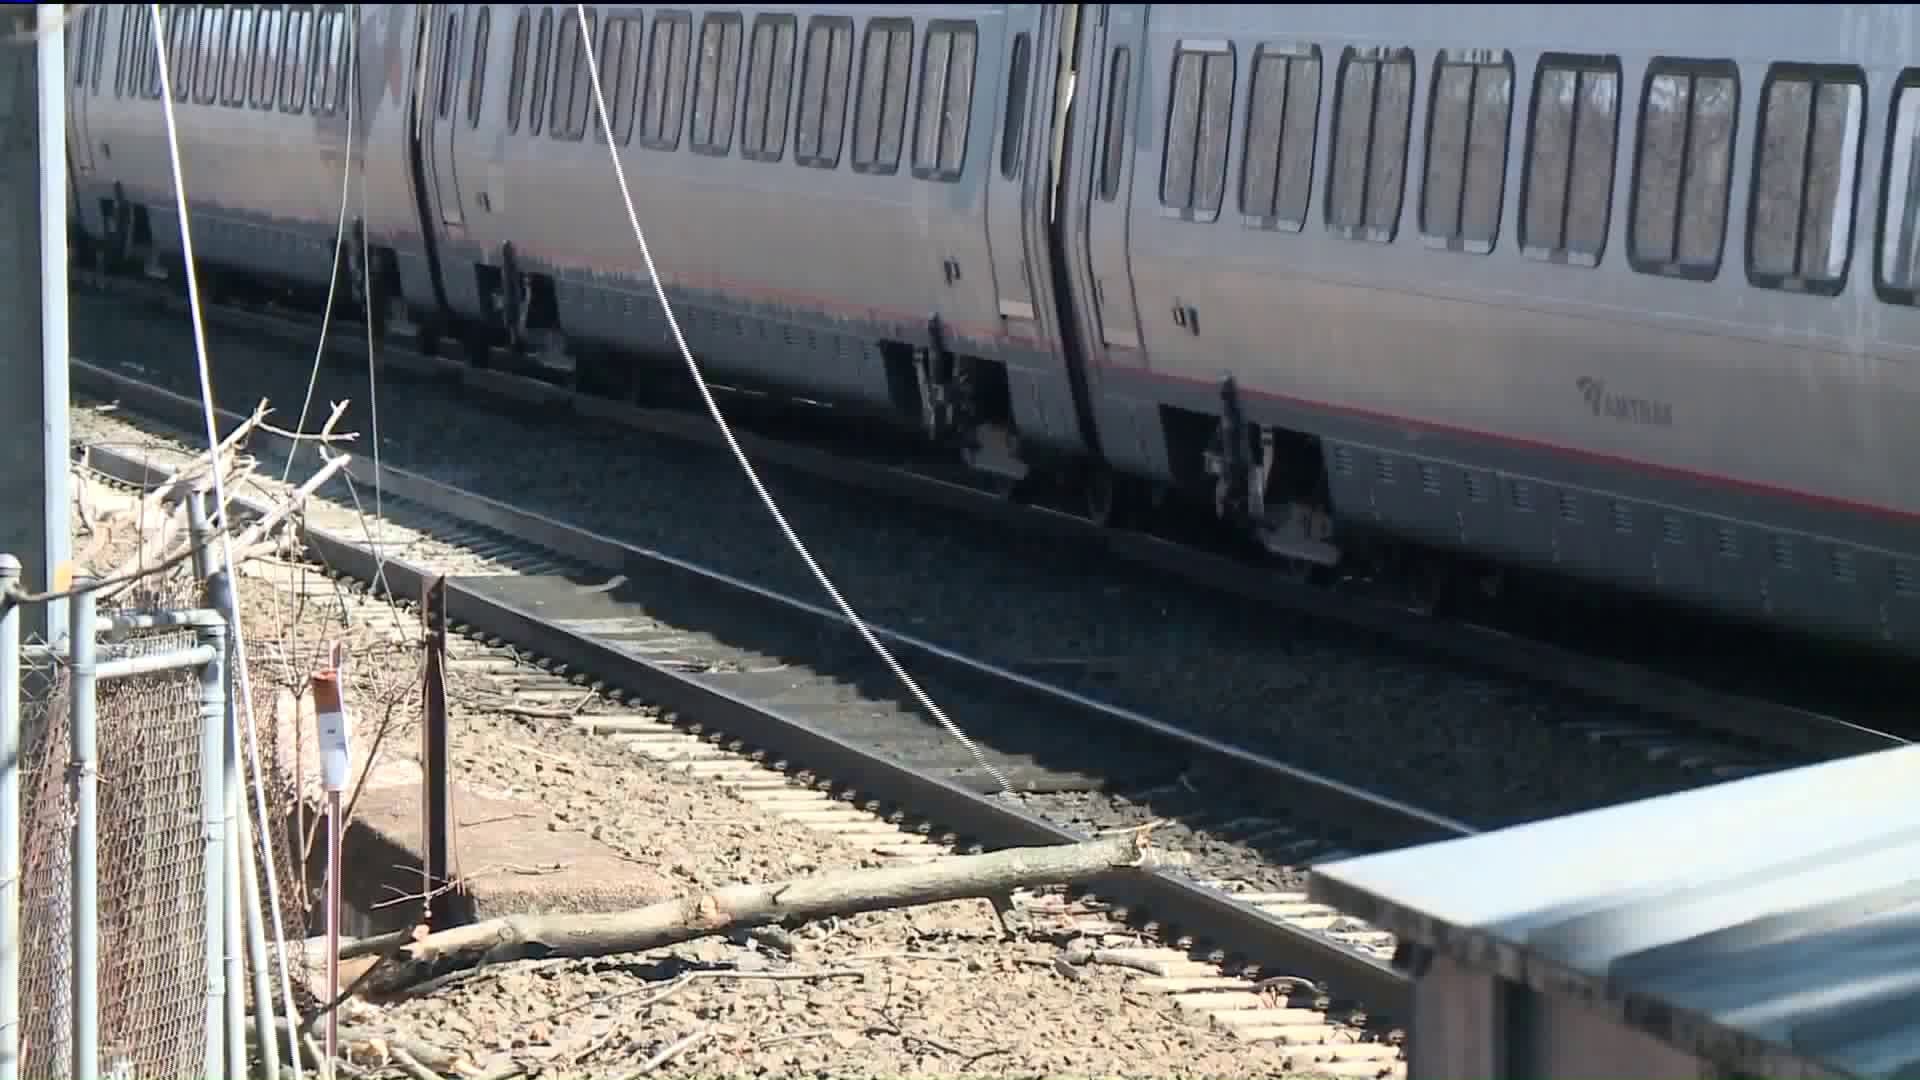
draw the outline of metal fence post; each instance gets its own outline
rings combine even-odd
[[[18,606],[6,599],[22,576],[22,564],[14,555],[0,555],[0,1080],[18,1080],[20,1073],[20,982],[23,953],[20,919],[22,877],[21,836],[23,825],[21,806],[22,726],[21,693],[20,618]]]
[[[74,791],[71,866],[73,936],[71,950],[73,968],[71,985],[73,1037],[71,1067],[73,1080],[95,1080],[99,1075],[98,845],[97,840],[98,778],[96,715],[96,653],[95,618],[97,601],[90,579],[76,578],[70,602],[70,692],[71,700],[69,777]]]
[[[199,628],[200,644],[212,647],[213,655],[200,674],[200,706],[202,725],[202,798],[203,828],[206,841],[204,864],[206,967],[205,1043],[206,1057],[203,1075],[225,1076],[224,1001],[227,992],[222,944],[225,938],[224,901],[226,896],[224,815],[225,807],[223,747],[226,741],[225,664],[228,635],[224,621]]]
[[[223,895],[224,1013],[227,1061],[245,1061],[245,1005],[243,992],[241,860],[239,819],[241,792],[235,702],[230,656],[223,666],[222,709],[222,748],[224,835]],[[206,605],[227,619],[230,627],[236,617],[226,574],[216,563],[211,544],[212,535],[204,493],[194,490],[187,498],[190,539],[194,547],[193,564],[197,576],[204,582]]]

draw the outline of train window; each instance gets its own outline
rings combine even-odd
[[[613,128],[618,145],[627,145],[631,139],[635,112],[634,99],[641,75],[641,49],[644,44],[642,16],[637,12],[627,10],[608,15],[595,56],[600,69],[602,92],[606,97],[607,123]],[[606,136],[597,117],[590,121],[597,141],[604,144]]]
[[[219,5],[198,5],[196,25],[185,63],[174,76],[183,83],[191,82],[191,90],[187,99],[196,104],[211,105],[217,98],[219,66],[222,58],[218,49],[223,35],[226,9]]]
[[[913,23],[907,19],[875,18],[868,21],[863,40],[860,78],[854,110],[855,122],[851,159],[852,170],[862,173],[891,174],[898,171],[912,65]]]
[[[1610,220],[1617,141],[1621,74],[1618,58],[1547,53],[1540,60],[1534,87],[1518,240],[1526,257],[1584,267],[1598,266],[1604,253]]]
[[[253,29],[256,13],[251,6],[241,5],[233,8],[229,17],[223,51],[227,59],[221,76],[220,105],[231,107],[245,106],[252,51]]]
[[[313,12],[308,5],[291,5],[285,12],[282,52],[283,60],[280,94],[280,106],[282,111],[297,115],[304,110],[308,91],[308,61],[309,47],[308,29]]]
[[[1888,125],[1888,146],[1882,182],[1876,284],[1883,301],[1910,306],[1920,306],[1920,69],[1909,69],[1901,74],[1894,93]]]
[[[1441,50],[1432,77],[1419,227],[1431,246],[1477,254],[1491,253],[1499,230],[1512,102],[1513,62],[1505,50]]]
[[[315,24],[311,86],[311,112],[315,115],[332,115],[344,105],[348,76],[346,68],[347,13],[343,7],[330,5],[319,11]],[[451,78],[451,72],[442,71],[442,92]],[[457,22],[450,28],[451,40],[458,40]],[[446,58],[450,63],[454,58],[450,51]],[[450,43],[447,48],[451,50],[455,47]]]
[[[177,30],[179,13],[169,13],[167,21],[162,27],[156,27],[152,19],[140,19],[143,24],[141,31],[142,39],[144,96],[152,100],[159,100],[163,90],[160,78],[160,42],[155,34],[170,27]]]
[[[482,109],[486,77],[486,64],[490,33],[490,7],[481,6],[476,18],[468,85],[467,113],[470,129],[477,129]]]
[[[1211,221],[1218,215],[1223,199],[1237,57],[1231,42],[1188,42],[1182,42],[1175,53],[1169,96],[1160,195],[1162,206],[1185,220]]]
[[[711,155],[724,155],[731,150],[738,92],[740,58],[744,24],[739,13],[716,13],[707,15],[703,21],[691,124],[690,141],[694,152]]]
[[[852,47],[852,21],[844,16],[814,16],[809,22],[802,68],[800,102],[796,118],[795,162],[806,166],[831,169],[837,167],[842,146]]]
[[[1865,75],[1858,69],[1775,63],[1763,86],[1748,223],[1747,274],[1753,285],[1833,296],[1843,288],[1850,256],[1856,180],[1864,131]]]
[[[85,87],[91,28],[97,14],[92,8],[83,9],[78,19],[77,32],[71,35],[67,42],[67,63],[73,74],[73,85],[77,87]]]
[[[435,115],[445,120],[451,113],[457,84],[457,68],[461,52],[460,10],[456,9],[446,14],[437,48],[433,54],[433,95]],[[316,76],[316,90],[321,80],[321,76]]]
[[[792,88],[797,29],[794,17],[789,15],[762,15],[756,19],[751,41],[746,93],[742,122],[742,155],[749,159],[770,162],[780,160],[784,153]]]
[[[534,51],[533,83],[529,93],[527,112],[527,127],[530,137],[539,135],[543,126],[549,72],[552,62],[551,54],[553,43],[553,11],[550,6],[541,10]]]
[[[586,63],[586,49],[584,45],[579,49],[576,62],[572,67],[573,83],[567,118],[567,136],[576,141],[584,139],[589,124],[598,125],[593,98],[592,74]],[[589,6],[586,10],[586,23],[582,42],[591,42],[599,30],[599,11]]]
[[[282,13],[278,6],[269,5],[259,8],[253,31],[253,66],[250,77],[250,102],[255,109],[270,109],[274,108],[279,76]]]
[[[1000,170],[1003,177],[1010,180],[1015,177],[1021,158],[1021,147],[1024,131],[1030,70],[1030,34],[1023,32],[1015,36],[1010,58],[1002,133]]]
[[[166,28],[167,62],[167,75],[175,102],[185,102],[189,96],[193,74],[193,60],[197,49],[198,23],[193,5],[184,5],[170,10]]]
[[[1106,112],[1100,183],[1100,196],[1103,201],[1112,202],[1117,198],[1122,170],[1130,87],[1130,48],[1123,47],[1115,49],[1110,61],[1106,103]]]
[[[104,10],[99,10],[92,21],[92,54],[90,85],[90,91],[95,97],[100,94],[103,65],[107,50],[108,17]]]
[[[1337,77],[1325,218],[1329,227],[1353,239],[1388,244],[1395,239],[1404,196],[1404,180],[1410,133],[1415,61],[1411,49],[1382,47],[1345,48]]]
[[[977,30],[972,23],[937,21],[929,24],[923,52],[912,168],[917,178],[953,181],[962,176],[970,122],[977,51]]]
[[[640,140],[643,145],[662,150],[675,150],[679,146],[684,119],[691,20],[690,14],[684,11],[657,13],[652,31],[644,103],[640,119]]]
[[[509,76],[509,86],[505,105],[506,109],[507,129],[510,134],[517,134],[526,91],[528,53],[531,31],[531,14],[528,7],[522,6],[516,17],[513,50]]]
[[[1631,216],[1629,260],[1637,271],[1708,281],[1717,276],[1724,246],[1739,90],[1737,69],[1729,62],[1657,59],[1650,65],[1643,98]]]
[[[578,8],[570,6],[563,9],[556,55],[553,65],[552,87],[548,123],[549,134],[551,138],[575,141],[583,140],[592,108],[592,83],[581,44],[598,31],[598,11],[592,8],[586,8],[587,20],[583,34]]]
[[[1321,86],[1322,62],[1318,46],[1263,44],[1257,47],[1247,112],[1247,144],[1243,156],[1240,208],[1246,224],[1297,232],[1303,229],[1309,207]]]

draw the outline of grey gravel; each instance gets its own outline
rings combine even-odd
[[[769,473],[763,477],[796,530],[862,616],[1099,697],[1485,827],[1565,813],[1706,783],[1710,778],[1625,748],[1581,738],[1552,721],[1633,720],[1627,711],[1473,674],[1282,617],[1263,627],[1215,597],[1143,580],[1137,571],[1104,559],[992,533],[973,524],[881,501],[808,478]],[[727,455],[629,431],[527,420],[476,405],[441,387],[396,381],[379,387],[381,460],[773,588],[825,600]],[[137,363],[142,377],[197,394],[188,324],[75,297],[75,355],[109,365]],[[223,407],[243,411],[265,397],[290,426],[306,389],[313,351],[213,327],[214,381]],[[369,432],[367,375],[322,369],[314,402],[354,401],[342,429]],[[1119,821],[1141,815],[1109,811]]]

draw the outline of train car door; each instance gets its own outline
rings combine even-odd
[[[1094,310],[1090,314],[1107,361],[1144,366],[1148,360],[1143,352],[1129,252],[1129,210],[1135,146],[1133,134],[1140,124],[1135,112],[1146,70],[1145,55],[1148,4],[1102,4],[1086,41],[1084,56],[1099,63],[1082,63],[1088,109],[1083,120],[1091,137],[1077,140],[1087,151],[1076,164],[1086,207],[1086,254],[1090,267]]]
[[[462,63],[464,31],[480,7],[446,4],[428,5],[427,48],[418,86],[423,96],[419,104],[421,161],[425,175],[429,207],[442,233],[458,240],[465,234],[463,202],[456,169],[455,138],[459,126],[457,105],[467,65]]]
[[[1037,217],[1045,199],[1046,170],[1037,166],[1044,157],[1030,152],[1029,147],[1044,147],[1049,125],[1032,121],[1050,95],[1035,92],[1051,74],[1052,66],[1041,62],[1057,33],[1058,11],[1050,5],[1020,5],[1009,8],[1004,84],[996,100],[1003,102],[999,138],[988,174],[986,208],[988,232],[1000,318],[1010,336],[1044,340],[1045,319],[1036,304],[1041,285],[1033,281],[1028,267],[1043,264],[1044,247],[1028,243],[1028,238],[1045,236]]]

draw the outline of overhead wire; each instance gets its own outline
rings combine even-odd
[[[232,703],[237,715],[244,714],[249,757],[254,779],[252,788],[259,827],[253,830],[262,850],[262,862],[273,903],[269,903],[277,948],[282,1005],[289,1020],[286,1031],[293,1080],[302,1080],[303,1073],[297,1036],[300,1026],[291,1019],[297,1015],[287,964],[286,934],[278,903],[281,894],[276,871],[262,768],[243,623],[237,612],[229,632],[240,699]],[[194,252],[182,156],[172,90],[165,25],[160,3],[150,3],[163,109],[196,350],[203,417],[210,452],[217,452],[219,442],[205,323]],[[238,585],[230,530],[220,528],[222,567],[229,581]],[[222,469],[211,469],[216,505],[225,510],[227,503]]]
[[[679,350],[712,419],[759,498],[787,540],[844,617],[925,710],[973,756],[974,761],[1008,794],[1012,786],[960,727],[922,689],[849,604],[788,522],[739,444],[716,401],[686,341],[640,223],[612,127],[584,3],[575,2],[575,15],[604,141],[609,150],[625,211],[655,292]]]

